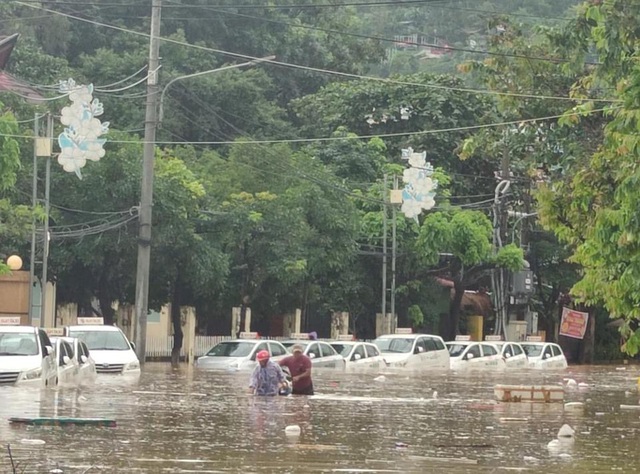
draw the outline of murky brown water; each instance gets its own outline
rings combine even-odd
[[[638,404],[637,382],[640,367],[593,366],[571,368],[565,372],[550,374],[530,371],[504,374],[432,374],[412,378],[403,374],[387,374],[384,382],[373,381],[378,374],[349,374],[329,372],[315,373],[316,396],[257,399],[246,395],[247,375],[181,369],[174,371],[166,364],[147,364],[139,380],[126,381],[121,378],[100,378],[96,386],[82,390],[36,391],[0,387],[0,439],[4,445],[0,460],[0,473],[12,472],[5,446],[10,443],[18,472],[47,473],[56,468],[65,473],[122,472],[174,473],[251,472],[269,473],[326,472],[502,472],[507,470],[581,472],[634,472],[640,469],[640,410],[620,410],[620,404]],[[560,384],[566,376],[590,387],[566,389],[565,401],[583,401],[584,410],[568,410],[561,404],[498,404],[493,401],[493,385],[500,383]],[[53,416],[114,417],[118,427],[30,427],[8,424],[10,416]],[[564,422],[576,429],[575,443],[557,452],[546,448]],[[286,425],[300,425],[301,435],[293,438],[284,434]],[[528,421],[506,421],[509,417]]]

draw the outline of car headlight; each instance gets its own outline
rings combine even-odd
[[[28,371],[23,374],[23,378],[26,380],[31,380],[35,379],[40,378],[42,374],[42,369],[40,368],[36,368],[38,369],[33,369]]]
[[[125,365],[124,370],[125,371],[138,370],[140,369],[140,365],[138,361],[136,361]]]

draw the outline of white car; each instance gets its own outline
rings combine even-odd
[[[498,348],[507,368],[512,369],[520,369],[529,368],[529,361],[526,353],[520,343],[504,341],[493,342]]]
[[[373,341],[380,351],[386,363],[387,367],[394,368],[405,368],[419,371],[437,369],[449,369],[450,363],[450,357],[444,342],[442,338],[436,335],[422,334],[414,334],[399,333],[390,335],[383,335]]]
[[[31,384],[43,386],[55,385],[56,371],[53,348],[48,336],[42,329],[30,326],[9,325],[21,323],[19,318],[8,317],[0,319],[0,385],[14,385]]]
[[[196,367],[206,369],[239,370],[253,370],[257,365],[256,356],[259,351],[266,350],[271,354],[271,359],[277,362],[289,355],[282,343],[272,340],[248,339],[233,339],[235,340],[222,341],[211,348],[204,356],[200,357],[196,360]]]
[[[81,340],[77,338],[67,337],[52,337],[51,340],[56,345],[56,349],[58,370],[58,377],[60,381],[64,380],[60,373],[72,366],[75,370],[75,379],[73,383],[81,386],[90,384],[94,382],[97,374],[96,369],[95,362],[90,355],[87,345]],[[70,362],[65,362],[63,354],[70,358]],[[59,344],[62,345],[61,350],[57,349]],[[61,342],[67,343],[64,346]]]
[[[382,356],[379,350],[375,344],[367,342],[355,341],[336,341],[329,344],[344,358],[345,364],[345,369],[348,371],[373,370],[384,368],[386,365]]]
[[[322,341],[300,339],[298,340],[294,340],[284,341],[283,344],[290,352],[294,344],[302,346],[304,354],[311,358],[312,368],[322,368],[345,369],[345,363],[343,358],[329,343]]]
[[[67,386],[76,386],[78,382],[79,370],[79,365],[75,359],[72,345],[64,338],[56,337],[52,337],[51,341],[54,346],[55,359],[56,363],[56,385]]]
[[[564,369],[568,367],[568,364],[565,356],[560,346],[554,343],[536,342],[523,342],[521,344],[528,357],[530,368],[539,369]]]
[[[97,374],[116,374],[132,376],[140,374],[140,364],[132,344],[118,327],[107,325],[78,325],[65,327],[64,332],[65,336],[81,339],[90,351],[91,357],[95,362],[95,366]]]
[[[506,366],[498,349],[495,344],[485,342],[465,341],[458,340],[446,343],[450,357],[450,366],[452,370],[471,370],[475,369],[494,370],[503,370]]]

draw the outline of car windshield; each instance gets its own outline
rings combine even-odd
[[[78,338],[85,342],[85,343],[91,351],[98,350],[114,350],[122,351],[132,349],[124,335],[119,331],[70,331],[70,336]]]
[[[281,343],[288,349],[286,350],[290,350],[291,349],[293,345],[299,345],[302,347],[303,351],[305,350],[309,343],[304,343],[293,341],[288,341]]]
[[[353,345],[348,344],[344,344],[336,343],[330,345],[343,357],[347,357],[350,353],[352,349]]]
[[[222,342],[211,348],[206,355],[214,357],[247,357],[251,352],[255,345],[255,343],[250,342],[229,341],[225,342]]]
[[[461,356],[467,346],[462,344],[447,344],[447,346],[449,353],[450,357],[457,357]]]
[[[410,338],[378,338],[374,342],[381,352],[403,353],[407,353],[411,352],[413,345],[414,339]]]
[[[522,346],[524,350],[528,357],[536,357],[540,356],[543,348],[543,346],[539,345],[526,344],[522,344]]]
[[[14,332],[10,333],[0,333],[0,356],[29,356],[38,354],[38,346],[35,333],[31,332]]]

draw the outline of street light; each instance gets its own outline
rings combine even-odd
[[[159,117],[158,121],[160,124],[163,120],[163,108],[165,95],[169,87],[177,81],[189,78],[197,77],[225,70],[254,65],[262,62],[274,60],[276,56],[271,56],[257,59],[243,63],[226,66],[219,68],[200,72],[183,76],[177,77],[168,82],[162,91],[160,98]]]
[[[11,271],[17,271],[21,269],[22,267],[23,262],[21,258],[16,255],[12,255],[7,258],[6,262],[8,266]]]
[[[141,196],[139,209],[138,254],[136,276],[135,305],[135,317],[136,323],[135,338],[136,348],[141,365],[145,363],[150,261],[154,167],[155,143],[157,128],[163,117],[163,102],[166,91],[176,81],[234,68],[252,65],[260,62],[274,60],[275,56],[255,59],[247,62],[178,77],[168,82],[160,94],[160,104],[158,108],[157,99],[158,84],[156,72],[159,66],[159,41],[161,0],[153,0],[152,5],[149,64],[148,69],[155,72],[150,74],[147,81],[147,96],[141,186]]]

